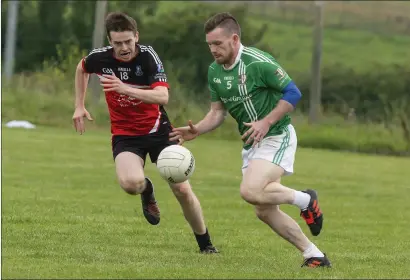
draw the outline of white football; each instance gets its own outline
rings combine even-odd
[[[185,181],[189,179],[192,175],[194,171],[195,167],[195,159],[191,152],[186,148],[182,146],[178,145],[171,145],[162,150],[158,157],[157,162],[157,167],[160,173],[161,177],[169,183],[180,183]]]

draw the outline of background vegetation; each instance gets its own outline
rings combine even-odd
[[[402,155],[410,155],[410,35],[409,4],[405,2],[387,4],[383,1],[368,4],[331,2],[326,3],[325,14],[326,20],[323,47],[323,96],[322,101],[323,117],[320,124],[309,125],[305,117],[309,105],[310,69],[312,42],[311,2],[272,2],[247,4],[234,2],[224,3],[191,2],[109,1],[109,11],[120,10],[125,11],[137,19],[141,35],[141,44],[152,44],[163,60],[172,87],[170,104],[166,108],[176,125],[184,124],[188,118],[198,121],[208,109],[209,95],[206,89],[206,76],[207,68],[212,59],[204,42],[203,23],[212,13],[228,10],[235,15],[242,24],[244,43],[271,52],[294,79],[302,91],[303,99],[294,115],[294,122],[298,131],[299,145],[308,147]],[[17,73],[11,82],[2,85],[2,121],[25,119],[40,125],[70,127],[73,110],[74,82],[74,69],[80,58],[91,50],[95,1],[25,1],[20,3],[16,67]],[[108,116],[102,95],[99,104],[89,104],[91,112],[95,118],[94,128],[107,128]],[[234,121],[230,118],[226,125],[209,136],[230,139],[239,139]],[[6,26],[7,12],[7,2],[2,2],[2,24]]]

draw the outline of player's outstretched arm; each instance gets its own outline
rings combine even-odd
[[[211,108],[210,110],[204,118],[199,122],[196,125],[199,135],[204,134],[213,130],[220,126],[224,121],[226,117],[227,113],[226,110],[221,101],[216,101],[218,102],[211,102]]]
[[[217,102],[212,102],[210,111],[207,114],[202,120],[195,125],[193,125],[190,119],[188,123],[188,126],[176,128],[175,127],[169,136],[171,141],[175,141],[182,138],[184,141],[188,141],[192,140],[198,136],[213,130],[220,126],[224,121],[226,117],[226,111],[221,101]]]
[[[77,132],[83,134],[85,130],[84,123],[84,117],[91,121],[93,119],[89,113],[85,108],[85,99],[88,81],[89,79],[89,74],[84,71],[82,66],[83,61],[81,60],[78,64],[76,69],[75,78],[75,111],[72,118],[73,120],[74,126]]]

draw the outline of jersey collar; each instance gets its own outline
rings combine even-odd
[[[242,52],[244,48],[245,47],[241,44],[236,58],[235,61],[230,67],[226,68],[225,67],[223,64],[223,69],[226,70],[230,70],[232,69],[238,64],[242,54]]]

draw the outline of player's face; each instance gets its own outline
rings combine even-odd
[[[234,49],[235,45],[239,42],[239,38],[237,34],[231,34],[223,29],[218,27],[212,31],[206,34],[206,40],[210,49],[211,53],[218,64],[226,64],[233,63],[234,59]]]
[[[128,61],[132,59],[136,54],[136,44],[138,41],[138,32],[135,34],[131,31],[116,32],[112,31],[111,30],[110,35],[111,38],[109,38],[110,44],[113,48],[116,57],[124,61]]]

